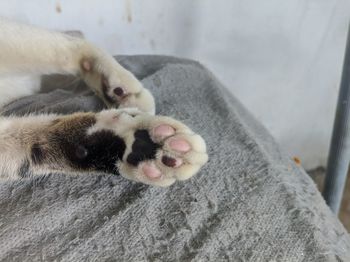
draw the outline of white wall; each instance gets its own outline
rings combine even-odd
[[[350,15],[350,0],[268,0],[264,1],[258,0],[141,0],[91,0],[59,1],[37,0],[28,1],[10,0],[0,2],[0,15],[49,28],[63,30],[77,29],[83,31],[86,37],[98,45],[114,54],[164,54],[181,56],[197,59],[209,67],[222,81],[264,124],[291,156],[299,156],[307,169],[325,163],[329,143],[340,76],[348,22]]]

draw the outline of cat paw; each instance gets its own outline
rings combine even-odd
[[[125,141],[126,148],[122,158],[117,163],[117,167],[120,174],[126,178],[146,184],[164,187],[168,186],[179,180],[185,180],[190,178],[198,172],[203,165],[207,162],[208,158],[206,151],[206,145],[201,136],[195,133],[188,127],[182,123],[169,117],[161,116],[153,116],[131,109],[127,110],[104,111],[105,119],[113,118],[115,122],[114,132]]]
[[[155,103],[152,94],[142,86],[141,82],[130,72],[124,68],[114,60],[115,59],[102,54],[94,58],[88,57],[82,58],[80,62],[80,70],[84,80],[92,88],[108,107],[113,108],[136,108],[143,112],[151,114],[155,114]]]

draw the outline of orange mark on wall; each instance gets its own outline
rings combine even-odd
[[[55,9],[57,13],[61,13],[62,11],[62,10],[61,6],[59,2],[57,2],[56,5]]]
[[[126,10],[127,22],[130,23],[132,22],[132,18],[131,5],[131,0],[126,0],[125,5]]]
[[[294,155],[293,160],[296,164],[296,165],[300,166],[301,165],[301,161],[296,155],[295,157]]]

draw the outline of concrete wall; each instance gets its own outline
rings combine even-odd
[[[265,1],[257,0],[145,0],[141,1],[131,0],[91,0],[59,1],[37,0],[28,1],[10,0],[0,2],[0,15],[48,28],[63,30],[77,29],[83,31],[86,37],[96,44],[114,54],[167,54],[197,59],[210,68],[221,80],[255,115],[270,131],[281,145],[292,156],[299,156],[307,169],[325,164],[331,131],[344,51],[347,27],[350,15],[350,0],[269,0]]]

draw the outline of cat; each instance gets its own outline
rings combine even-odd
[[[128,179],[150,185],[166,187],[178,180],[185,180],[195,175],[207,161],[206,145],[202,137],[181,122],[168,117],[155,115],[155,102],[151,93],[145,89],[133,74],[124,68],[111,56],[84,39],[11,21],[0,17],[0,107],[16,99],[39,92],[41,75],[60,74],[75,75],[82,78],[85,82],[106,105],[109,109],[97,113],[91,112],[79,112],[69,115],[47,114],[28,115],[21,117],[0,117],[0,180],[11,180],[61,172],[68,174],[100,173],[119,174]]]

